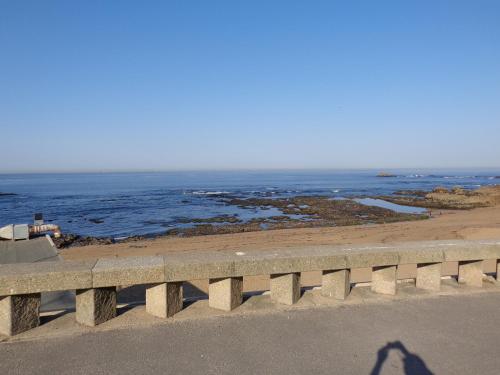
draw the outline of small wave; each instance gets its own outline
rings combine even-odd
[[[448,179],[473,179],[478,177],[476,176],[444,176],[441,178]]]
[[[195,191],[190,194],[197,195],[203,195],[207,196],[214,195],[225,195],[230,194],[230,192],[224,191]]]

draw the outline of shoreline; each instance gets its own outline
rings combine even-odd
[[[460,239],[500,239],[500,204],[495,206],[465,210],[443,211],[434,215],[429,220],[409,221],[384,224],[360,225],[337,227],[326,227],[286,229],[187,237],[162,237],[151,240],[139,240],[132,242],[118,243],[107,245],[93,245],[60,249],[60,253],[64,259],[91,259],[102,257],[153,255],[167,254],[171,252],[194,251],[248,251],[298,247],[305,246],[403,242],[408,241]]]
[[[468,191],[458,187],[448,190],[442,187],[436,187],[433,191],[405,190],[397,191],[391,196],[376,196],[368,198],[334,198],[326,196],[296,196],[284,198],[271,198],[267,197],[242,199],[229,196],[213,196],[216,202],[237,208],[252,211],[259,210],[263,211],[270,210],[277,212],[272,216],[244,221],[237,215],[221,215],[212,217],[184,219],[190,225],[186,227],[178,227],[156,235],[131,236],[120,240],[110,237],[87,237],[70,234],[66,234],[55,240],[56,246],[61,249],[76,247],[134,243],[148,241],[160,241],[167,238],[208,236],[267,231],[315,228],[336,228],[348,226],[357,226],[428,220],[436,211],[449,210],[469,210],[474,208],[495,206],[500,203],[500,186],[490,186]],[[183,219],[179,219],[181,224]]]

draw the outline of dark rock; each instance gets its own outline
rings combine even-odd
[[[364,205],[351,200],[332,200],[325,196],[296,196],[298,197],[272,199],[268,198],[250,198],[246,199],[236,198],[229,199],[228,203],[241,208],[253,210],[257,207],[261,209],[273,207],[279,209],[284,215],[252,219],[247,222],[226,223],[228,216],[222,216],[226,221],[221,225],[212,225],[205,219],[199,219],[200,225],[188,228],[175,228],[168,231],[165,235],[174,236],[190,236],[234,233],[278,229],[335,226],[392,222],[410,220],[418,220],[428,218],[428,215],[421,215],[398,213],[384,208]],[[286,215],[299,215],[298,219]],[[213,223],[217,223],[219,219],[213,218]]]
[[[462,187],[458,186],[454,186],[451,190],[451,193],[461,195],[465,195],[465,191]]]
[[[108,237],[104,238],[90,237],[85,237],[73,234],[64,234],[59,238],[54,238],[53,240],[55,244],[58,248],[66,248],[78,246],[97,245],[105,245],[115,243],[114,239]]]
[[[446,187],[438,186],[439,187],[435,187],[432,192],[435,193],[449,193],[448,189]]]
[[[209,218],[200,218],[188,219],[190,223],[237,223],[242,221],[236,216],[238,215],[219,215],[221,216],[217,216]]]
[[[82,236],[74,234],[64,234],[59,238],[53,238],[54,243],[56,247],[61,249],[73,247],[79,247],[93,245],[106,245],[113,244],[117,242],[132,242],[141,241],[147,238],[144,236],[132,236],[118,241],[113,238],[109,237],[100,237]]]
[[[401,190],[394,192],[393,195],[400,196],[420,197],[423,198],[429,193],[428,191],[418,190]]]
[[[397,177],[397,175],[386,172],[381,172],[377,174],[377,177],[385,177],[383,178],[392,177]]]

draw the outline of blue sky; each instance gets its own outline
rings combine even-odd
[[[369,168],[500,167],[500,1],[275,1],[0,1],[0,171],[279,168]]]

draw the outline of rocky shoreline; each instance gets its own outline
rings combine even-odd
[[[223,197],[214,196],[220,203],[230,206],[236,206],[243,209],[253,210],[258,209],[264,210],[273,208],[279,210],[282,214],[263,218],[254,218],[247,221],[242,220],[238,215],[223,215],[206,218],[179,218],[179,223],[188,224],[193,226],[170,229],[163,234],[151,236],[136,236],[117,241],[112,238],[84,237],[67,233],[54,241],[58,248],[63,248],[92,245],[106,245],[118,242],[123,243],[131,242],[162,237],[189,237],[205,235],[238,233],[282,229],[346,226],[368,224],[379,224],[406,221],[425,220],[431,216],[427,213],[423,214],[403,213],[380,207],[361,204],[352,199],[341,199],[324,196],[299,196],[287,198],[243,198],[227,196]],[[400,190],[389,196],[370,196],[370,197],[405,206],[452,210],[466,210],[500,204],[500,186],[491,186],[473,190],[467,190],[457,187],[449,189],[438,187],[431,191],[411,190]]]
[[[349,199],[337,200],[323,196],[296,196],[298,197],[276,199],[268,198],[251,198],[245,199],[233,198],[225,199],[226,204],[246,209],[253,209],[258,208],[262,209],[277,208],[284,214],[270,217],[252,219],[247,222],[242,222],[236,217],[232,217],[232,222],[225,222],[221,225],[214,225],[213,222],[221,222],[219,217],[207,219],[194,219],[193,222],[201,223],[191,228],[175,228],[166,232],[166,236],[190,236],[214,234],[222,234],[266,230],[336,226],[385,223],[400,221],[420,220],[428,218],[428,215],[408,214],[400,213],[384,208],[364,205]]]
[[[341,226],[368,224],[375,224],[427,219],[429,215],[400,213],[384,208],[360,204],[350,199],[339,200],[323,196],[296,196],[298,197],[276,199],[268,198],[254,198],[244,199],[227,197],[222,200],[225,204],[251,210],[258,208],[264,210],[274,208],[280,210],[283,214],[261,218],[254,218],[245,222],[236,215],[223,215],[207,218],[180,218],[179,223],[194,225],[190,227],[170,229],[163,234],[152,236],[136,236],[117,241],[110,237],[100,237],[80,236],[72,234],[64,234],[58,239],[53,240],[58,248],[63,248],[92,245],[106,245],[118,242],[130,242],[167,236],[178,236],[187,237],[205,235],[234,233],[282,229]]]
[[[380,196],[375,197],[395,204],[407,206],[420,207],[432,209],[466,210],[470,209],[491,206],[500,203],[500,192],[498,186],[481,187],[476,190],[465,190],[460,187],[455,187],[451,189],[447,189],[443,187],[437,187],[430,192],[417,190],[406,190],[398,191],[389,196]]]

